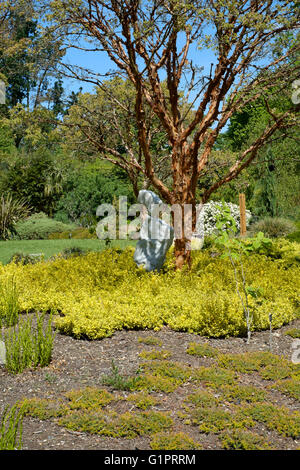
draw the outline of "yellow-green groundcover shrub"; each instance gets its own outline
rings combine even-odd
[[[187,331],[215,337],[242,335],[246,333],[246,324],[241,303],[236,291],[235,281],[230,261],[211,256],[207,251],[193,252],[193,267],[191,271],[174,272],[172,265],[172,254],[169,253],[164,270],[161,274],[147,273],[135,265],[133,258],[133,249],[129,248],[121,252],[115,249],[67,259],[58,258],[52,261],[45,261],[32,265],[18,265],[11,263],[5,266],[0,265],[0,283],[12,275],[18,287],[20,311],[54,311],[55,315],[55,325],[61,332],[78,337],[97,339],[112,335],[117,329],[153,329],[157,330],[166,325],[175,330]],[[258,295],[248,297],[253,315],[253,330],[265,329],[269,327],[269,313],[273,316],[272,327],[277,328],[299,316],[300,296],[300,287],[299,266],[293,265],[287,268],[281,261],[271,260],[261,255],[253,255],[243,260],[244,270],[247,283]]]

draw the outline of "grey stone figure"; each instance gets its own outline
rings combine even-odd
[[[6,363],[6,347],[4,341],[0,341],[0,365],[5,365]]]
[[[140,190],[138,197],[138,203],[143,204],[149,213],[142,217],[142,224],[140,232],[140,237],[137,243],[134,255],[134,260],[138,266],[144,266],[145,270],[148,271],[160,270],[164,263],[167,251],[172,245],[174,237],[174,229],[169,225],[158,217],[154,217],[148,214],[153,213],[153,204],[163,204],[159,197],[154,192],[147,190]]]

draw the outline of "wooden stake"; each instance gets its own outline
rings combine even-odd
[[[241,236],[245,236],[246,234],[246,213],[245,198],[245,194],[241,193],[239,195],[240,217],[240,234]]]

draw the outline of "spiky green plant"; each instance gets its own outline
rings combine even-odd
[[[18,221],[27,217],[30,213],[31,209],[28,205],[25,199],[18,199],[11,197],[13,196],[9,194],[5,196],[2,195],[0,199],[0,239],[5,240],[9,239],[11,235],[15,233],[15,225]]]
[[[0,282],[0,326],[6,326],[8,327],[16,325],[18,321],[20,308],[19,303],[19,297],[17,285],[14,277],[12,276],[4,281]]]
[[[44,327],[44,321],[45,313],[36,316],[36,327],[33,326],[32,318],[28,318],[20,322],[17,328],[14,327],[3,335],[6,348],[6,367],[11,373],[16,374],[23,371],[27,367],[47,366],[50,362],[51,358],[55,333],[52,332],[52,315],[51,313],[47,324]]]
[[[22,444],[22,428],[24,412],[23,408],[18,406],[18,404],[16,404],[9,409],[9,406],[6,406],[0,422],[0,450],[21,450]]]

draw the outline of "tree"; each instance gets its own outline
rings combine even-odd
[[[54,82],[53,90],[51,90],[51,96],[53,103],[53,109],[52,107],[53,112],[56,117],[59,115],[63,115],[65,110],[65,107],[63,99],[64,92],[63,83],[61,79],[58,80]]]
[[[61,126],[65,139],[66,150],[71,150],[82,159],[82,155],[105,159],[116,165],[126,172],[132,184],[135,195],[137,196],[141,185],[145,186],[149,183],[146,178],[133,163],[142,161],[142,154],[138,140],[138,129],[134,118],[135,114],[135,88],[129,80],[123,80],[119,76],[104,82],[101,87],[97,87],[94,94],[89,93],[79,94],[76,101],[69,109]],[[146,107],[144,122],[147,132],[147,139],[153,155],[153,165],[156,174],[167,184],[171,173],[171,167],[168,160],[170,148],[160,121],[150,107]],[[181,111],[187,110],[187,104],[182,97],[181,104]]]
[[[78,103],[78,98],[80,94],[82,91],[82,87],[80,87],[78,91],[79,92],[74,92],[74,90],[71,91],[71,93],[68,98],[66,104],[67,109],[65,110],[65,114],[68,114],[68,110],[74,105]]]
[[[37,23],[34,17],[34,12],[32,2],[28,2],[26,9],[23,1],[12,1],[5,2],[2,6],[2,20],[0,24],[2,39],[0,47],[0,71],[5,77],[8,84],[6,92],[7,101],[10,106],[14,106],[22,101],[27,97],[32,84],[30,72],[30,47],[34,38],[37,33]]]
[[[190,262],[190,244],[191,232],[184,223],[184,212],[194,230],[196,222],[196,185],[210,159],[217,137],[235,112],[261,97],[268,103],[268,90],[275,86],[283,92],[290,93],[291,83],[296,79],[299,68],[296,53],[299,49],[299,41],[296,32],[299,22],[299,13],[295,3],[290,1],[200,0],[189,2],[185,0],[153,0],[146,2],[139,0],[56,0],[51,3],[54,21],[68,33],[73,46],[100,52],[105,52],[116,67],[116,73],[121,74],[131,81],[135,88],[134,113],[142,159],[132,158],[131,166],[147,178],[168,204],[177,204],[182,210],[182,235],[175,240],[176,268]],[[203,192],[202,202],[207,201],[212,193],[235,178],[253,162],[258,152],[268,141],[276,130],[297,124],[294,112],[300,107],[291,102],[288,110],[276,113],[267,105],[269,121],[260,134],[247,148],[240,152],[236,160],[219,179]],[[155,172],[145,121],[147,105],[160,121],[170,147],[169,158],[172,174],[172,188],[167,187]],[[193,97],[191,105],[194,109],[194,117],[188,124],[180,112],[180,91],[185,87],[185,95]],[[67,70],[76,77],[93,82],[101,87],[101,78],[90,71],[66,66]],[[277,39],[285,30],[294,36],[289,47],[282,47],[277,57],[271,54],[271,50]],[[215,60],[209,73],[201,73],[201,51],[205,53],[208,47],[215,52]],[[191,52],[196,45],[198,49],[195,65]],[[166,78],[167,90],[162,88],[162,76]],[[75,33],[81,41],[74,42]],[[272,71],[272,84],[269,78]]]
[[[68,170],[68,176],[65,181],[63,187],[63,193],[56,205],[55,213],[55,218],[65,222],[71,221],[84,226],[97,225],[96,214],[96,210],[99,205],[105,203],[111,203],[114,197],[123,196],[128,197],[128,203],[133,202],[133,197],[132,190],[128,181],[121,178],[117,173],[115,168],[107,173],[81,169]]]
[[[56,126],[55,117],[53,112],[42,107],[39,107],[31,111],[27,110],[23,105],[19,104],[18,105],[8,110],[8,114],[0,120],[0,129],[7,129],[14,140],[15,146],[18,149],[24,148],[27,151],[33,151],[39,148],[56,149],[61,140],[61,136],[56,131]]]
[[[25,101],[27,108],[35,108],[43,102],[45,93],[50,86],[50,79],[56,76],[56,68],[58,61],[65,55],[65,50],[62,44],[62,39],[54,32],[49,30],[43,21],[43,5],[35,0],[7,0],[0,3],[0,30],[1,34],[0,49],[0,78],[7,82],[6,97],[8,107],[13,107]]]
[[[43,151],[39,151],[32,154],[19,155],[15,162],[12,162],[1,180],[1,192],[9,194],[15,198],[21,198],[27,202],[35,212],[44,212],[51,216],[56,203],[60,197],[63,190],[63,184],[67,174],[67,170],[61,162],[48,152]]]
[[[275,191],[276,180],[274,174],[275,169],[274,160],[274,156],[272,153],[271,149],[268,149],[266,156],[266,160],[260,172],[261,176],[260,180],[256,184],[256,191],[254,195],[256,210],[256,215],[261,216],[268,216],[275,217],[277,214]]]
[[[242,173],[246,178],[248,207],[252,213],[258,216],[270,216],[297,217],[297,209],[299,213],[299,194],[300,144],[297,128],[285,128],[276,130],[267,144],[258,151],[256,162]],[[274,88],[269,91],[270,96],[267,102],[261,97],[243,108],[240,112],[236,112],[231,119],[227,131],[219,136],[217,147],[221,154],[235,152],[240,152],[247,148],[261,133],[268,124],[269,118],[268,106],[276,114],[289,109],[290,105],[290,96],[288,96],[279,89]],[[229,184],[235,187],[235,194],[237,194],[237,179]],[[228,186],[221,190],[223,194],[229,195]]]

